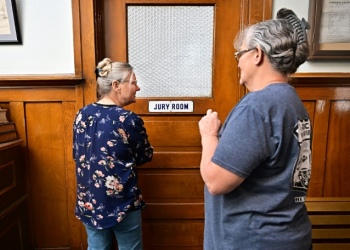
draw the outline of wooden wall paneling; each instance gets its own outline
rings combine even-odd
[[[28,154],[30,173],[31,195],[34,225],[35,247],[42,248],[69,247],[69,228],[67,210],[68,203],[67,201],[65,160],[63,135],[64,131],[62,102],[51,102],[49,103],[27,103],[25,108],[26,112],[27,136]]]
[[[191,121],[176,120],[172,119],[171,121],[151,121],[149,120],[145,121],[145,126],[152,146],[180,146],[184,147],[189,146],[200,146],[200,136],[198,128],[198,124],[199,118],[195,119],[197,120]]]
[[[310,117],[311,122],[312,126],[314,124],[315,110],[315,103],[317,102],[313,101],[303,101],[303,105],[304,105]]]
[[[80,232],[81,230],[82,224],[76,217],[74,213],[75,209],[76,199],[76,177],[75,162],[73,159],[72,141],[73,135],[73,120],[75,116],[76,112],[75,103],[71,102],[62,102],[63,116],[63,124],[64,146],[64,164],[66,172],[67,201],[68,220],[69,228],[70,248],[76,248],[80,247],[82,241]]]
[[[30,171],[28,163],[27,144],[26,128],[25,111],[25,106],[24,102],[9,102],[10,109],[11,121],[15,123],[18,138],[23,139],[21,146],[22,157],[23,161],[22,161],[24,172],[26,184],[26,190],[27,194],[31,193],[29,179]],[[27,204],[27,209],[26,209],[30,227],[30,245],[33,246],[34,244],[33,218],[33,212],[31,208],[31,199],[30,194],[28,197],[29,202]]]
[[[83,83],[82,83],[78,85],[77,84],[75,91],[76,100],[75,101],[75,112],[78,112],[78,110],[84,107],[84,94]]]
[[[350,197],[350,187],[349,183],[350,169],[349,167],[350,157],[349,151],[350,147],[350,100],[338,100],[336,101],[332,101],[330,110],[328,142],[327,145],[326,164],[323,196],[328,197]]]
[[[213,70],[213,93],[214,103],[213,110],[217,110],[222,124],[233,107],[240,99],[239,92],[240,85],[237,82],[238,70],[236,61],[234,54],[233,42],[235,37],[239,30],[240,25],[238,16],[240,15],[239,1],[217,1],[215,16],[215,30]]]
[[[322,197],[323,195],[324,179],[326,159],[327,144],[328,136],[328,128],[330,109],[330,101],[318,100],[316,103],[315,116],[313,124],[313,134],[312,157],[312,170],[310,186],[308,192],[308,196],[313,197]]]
[[[301,86],[296,87],[296,90],[301,100],[349,100],[350,94],[350,88],[345,86],[346,87],[340,86],[325,86],[321,85],[319,86],[315,85],[317,86],[305,86],[301,87]]]
[[[75,86],[67,86],[65,87],[15,87],[9,88],[11,87],[6,87],[0,88],[0,101],[13,102],[42,102],[49,101],[47,102],[54,101],[75,101]]]
[[[0,245],[2,250],[9,250],[30,249],[29,242],[29,236],[26,232],[22,232],[28,227],[28,220],[26,211],[27,207],[26,207],[25,203],[21,203],[12,210],[8,214],[4,215],[0,215],[0,232],[4,232],[0,236]]]
[[[94,23],[95,25],[94,14],[94,0],[80,0],[80,10],[82,14],[80,15],[81,19],[82,46],[82,64],[83,68],[84,88],[84,105],[91,103],[96,101],[96,82],[95,69],[96,65],[95,42],[95,30]]]
[[[198,168],[200,164],[201,156],[200,148],[197,149],[197,151],[191,150],[191,152],[184,151],[178,152],[165,152],[158,148],[156,148],[155,152],[154,152],[152,161],[140,167],[141,168],[179,168],[179,166],[182,168]]]
[[[81,20],[80,11],[80,0],[73,0],[71,1],[72,5],[72,9],[73,27],[73,32],[74,54],[75,72],[75,76],[81,78],[82,76],[82,66],[81,39],[81,27],[80,18]]]
[[[241,0],[244,5],[249,5],[249,25],[251,25],[262,21],[271,19],[272,17],[272,0]]]
[[[112,61],[116,61],[127,62],[127,52],[126,15],[125,0],[121,0],[117,1],[104,1],[104,30],[106,47],[105,48],[106,57],[112,58]]]
[[[147,202],[147,207],[152,209],[146,209],[142,212],[142,216],[144,220],[150,220],[155,219],[162,220],[166,219],[177,220],[193,220],[195,219],[200,220],[204,220],[204,209],[203,202],[195,203],[177,203],[176,209],[175,211],[174,207],[172,203],[163,203],[163,204]]]
[[[191,199],[198,200],[202,200],[204,197],[204,184],[199,172],[200,171],[194,169],[192,170],[187,169],[183,170],[179,169],[155,170],[150,170],[142,169],[139,173],[140,179],[139,184],[144,196],[147,200],[158,200],[162,199],[167,200],[175,199],[177,203],[180,200],[186,200],[188,203]],[[177,204],[173,204],[175,208]]]
[[[151,249],[154,247],[153,249],[172,249],[177,247],[179,249],[188,249],[188,247],[198,247],[194,249],[202,249],[203,247],[200,248],[199,246],[203,245],[203,240],[204,224],[203,220],[193,220],[181,221],[178,220],[174,221],[143,221],[143,238],[145,249]],[[152,237],[152,235],[156,235],[159,237]]]

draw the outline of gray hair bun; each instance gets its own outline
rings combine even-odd
[[[110,71],[111,71],[112,67],[112,60],[108,58],[105,58],[98,64],[95,70],[96,77],[102,77],[107,76]]]
[[[292,10],[284,8],[283,8],[278,11],[277,16],[278,19],[287,19],[291,25],[292,25],[298,36],[298,43],[299,45],[305,42],[307,42],[307,38],[306,29],[310,29],[310,26],[308,22],[303,18],[300,20]]]

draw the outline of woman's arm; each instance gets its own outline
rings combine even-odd
[[[131,145],[132,150],[135,158],[136,160],[136,165],[138,166],[143,164],[152,160],[153,154],[153,148],[150,144],[146,131],[143,120],[141,118],[134,114],[132,114],[130,118],[127,122],[126,125],[126,129],[129,135],[128,139]]]
[[[212,110],[208,110],[207,115],[202,118],[199,123],[199,127],[201,135],[202,149],[202,156],[200,165],[200,169],[201,175],[207,187],[209,192],[213,195],[218,195],[227,193],[233,190],[243,182],[244,178],[241,177],[225,169],[211,161],[212,158],[219,142],[218,138],[218,134],[221,124],[217,112],[212,112]]]

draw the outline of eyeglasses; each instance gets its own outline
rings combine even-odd
[[[130,82],[132,84],[137,86],[137,81],[136,80],[134,81],[125,80],[122,82]]]
[[[234,54],[237,61],[238,62],[239,60],[245,53],[256,49],[257,48],[253,48],[249,49],[243,50],[237,52]]]

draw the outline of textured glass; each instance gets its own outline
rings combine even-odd
[[[143,97],[212,97],[212,91],[213,28],[214,14],[214,10],[213,6],[128,6],[127,10],[128,22],[128,61],[134,67],[139,85],[141,89],[136,96]]]

